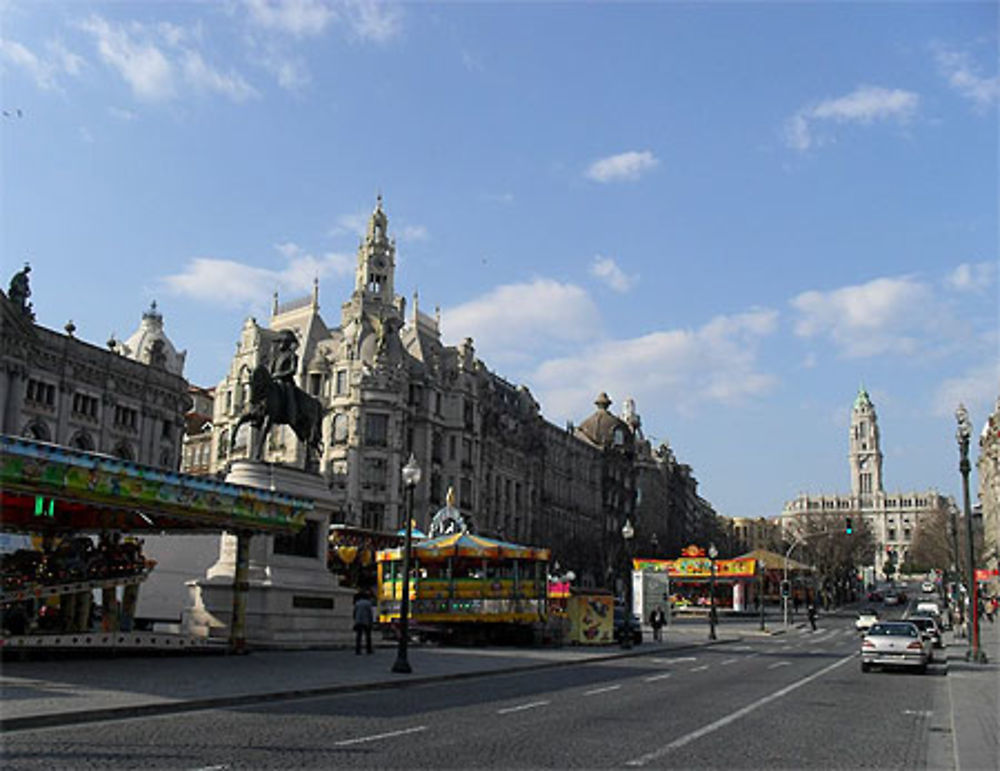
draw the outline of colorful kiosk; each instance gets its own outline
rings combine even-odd
[[[550,550],[491,539],[461,530],[413,544],[411,549],[410,602],[410,626],[421,638],[458,641],[479,640],[497,642],[531,641],[538,624],[544,623],[547,613],[547,572]],[[403,547],[377,552],[379,623],[393,625],[399,623],[402,592]]]
[[[711,603],[710,588],[714,579],[715,591],[715,606],[721,610],[745,611],[751,587],[759,579],[757,561],[752,558],[718,559],[712,560],[702,547],[691,545],[682,550],[681,556],[677,560],[637,559],[633,561],[633,581],[636,586],[642,585],[642,575],[646,573],[664,573],[668,575],[670,590],[669,601],[673,611],[707,611]],[[647,610],[637,600],[637,613]]]
[[[170,649],[211,646],[212,641],[188,635],[131,631],[131,622],[140,586],[154,566],[141,558],[141,540],[135,537],[144,533],[199,533],[228,532],[236,535],[236,569],[228,645],[233,652],[245,650],[246,567],[252,534],[292,535],[301,530],[314,504],[311,500],[146,466],[103,455],[0,434],[0,530],[30,536],[34,545],[4,555],[2,608],[4,620],[0,649],[119,648]],[[100,593],[98,612],[91,611],[95,591]]]

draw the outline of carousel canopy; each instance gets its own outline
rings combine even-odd
[[[492,539],[466,532],[461,532],[444,535],[412,545],[413,558],[421,560],[441,560],[453,557],[463,557],[493,559],[527,559],[539,561],[548,561],[550,554],[549,549],[520,545]],[[397,561],[402,559],[403,555],[402,547],[380,551],[377,557],[378,561]]]

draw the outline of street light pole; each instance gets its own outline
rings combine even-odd
[[[632,570],[631,545],[635,530],[627,517],[621,531],[625,543],[627,566],[625,580],[625,601],[623,631],[621,646],[626,649],[632,649],[632,632],[631,628],[633,599],[632,594]]]
[[[708,554],[710,559],[710,606],[709,619],[710,623],[709,640],[717,640],[716,629],[716,615],[715,592],[715,562],[718,552],[714,543],[709,544]]]
[[[765,561],[762,559],[758,559],[757,563],[759,582],[758,602],[760,611],[760,631],[765,631],[764,587],[764,577]]]
[[[970,602],[969,617],[972,623],[972,632],[969,636],[969,649],[966,659],[980,663],[986,663],[986,657],[979,644],[979,628],[977,583],[975,577],[974,543],[970,502],[969,477],[971,468],[968,455],[971,435],[971,426],[966,408],[961,403],[955,413],[958,424],[956,436],[960,451],[960,472],[962,476],[964,508],[966,524],[968,555],[968,595]]]
[[[409,619],[409,583],[413,504],[414,489],[421,479],[421,470],[412,452],[402,471],[402,477],[406,491],[406,520],[403,561],[403,577],[400,610],[400,637],[398,643],[397,658],[391,668],[391,672],[408,674],[412,672],[408,659]]]

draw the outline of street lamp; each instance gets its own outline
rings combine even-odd
[[[391,672],[408,674],[412,671],[408,661],[409,603],[410,598],[409,585],[411,543],[412,535],[412,522],[414,489],[421,479],[421,468],[417,463],[413,452],[402,470],[402,477],[406,492],[406,521],[403,563],[403,577],[400,610],[400,637],[398,643],[397,658],[391,668]]]
[[[709,619],[710,623],[709,640],[716,640],[716,616],[715,593],[715,560],[718,555],[718,551],[713,543],[709,544],[708,555],[710,559],[710,606]]]
[[[635,531],[630,521],[627,517],[621,531],[625,544],[627,563],[625,590],[625,600],[623,634],[621,644],[622,648],[632,649],[632,633],[631,629],[632,613],[632,581],[631,546]]]
[[[960,471],[963,482],[964,513],[966,520],[968,555],[968,572],[969,590],[968,595],[970,602],[969,617],[972,623],[972,633],[969,638],[970,647],[967,656],[968,660],[981,663],[986,663],[985,653],[980,649],[979,640],[978,597],[975,575],[974,541],[973,536],[969,486],[970,462],[968,457],[971,432],[971,427],[968,412],[961,403],[955,413],[958,425],[956,436],[960,452]]]

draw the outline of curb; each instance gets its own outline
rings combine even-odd
[[[0,733],[10,733],[34,729],[104,721],[117,719],[175,714],[219,708],[234,707],[360,692],[412,687],[431,683],[462,680],[515,673],[586,665],[595,662],[638,657],[648,654],[649,648],[645,650],[609,653],[582,660],[542,662],[491,669],[415,677],[397,680],[383,680],[359,684],[327,686],[235,696],[226,696],[123,707],[114,707],[11,718],[0,718]],[[718,646],[742,641],[742,636],[730,639],[678,645],[669,651]]]

